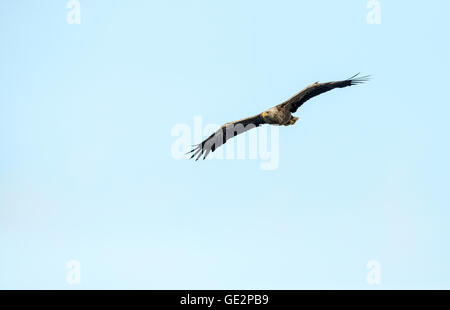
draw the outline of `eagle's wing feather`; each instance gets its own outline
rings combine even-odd
[[[335,88],[341,88],[358,84],[362,83],[368,80],[371,76],[365,76],[357,78],[358,74],[350,78],[342,81],[338,81],[323,83],[319,83],[317,82],[307,87],[296,94],[289,99],[279,105],[288,109],[292,113],[296,112],[299,107],[308,100],[316,96],[329,91]]]
[[[203,155],[204,160],[209,153],[209,152],[213,152],[219,147],[224,144],[230,139],[236,136],[253,128],[255,128],[265,123],[265,122],[261,114],[239,120],[222,125],[218,130],[202,142],[194,147],[188,154],[192,153],[191,158],[196,157],[196,161]]]

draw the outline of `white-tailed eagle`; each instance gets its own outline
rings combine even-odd
[[[253,116],[224,124],[214,133],[202,142],[194,147],[188,154],[192,153],[191,158],[196,157],[196,161],[203,155],[204,160],[211,150],[213,152],[228,140],[238,135],[251,129],[255,128],[264,124],[289,126],[294,124],[299,118],[292,115],[304,103],[311,98],[336,88],[342,88],[366,82],[370,76],[357,77],[359,73],[351,78],[341,81],[322,83],[317,82],[308,86],[284,102],[261,113]]]

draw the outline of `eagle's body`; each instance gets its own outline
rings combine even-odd
[[[368,80],[368,76],[356,78],[358,74],[346,80],[324,83],[315,83],[310,85],[287,100],[280,104],[254,116],[225,124],[218,130],[188,153],[193,153],[190,158],[196,157],[196,161],[203,155],[204,160],[211,150],[213,152],[219,147],[231,138],[246,131],[264,124],[275,125],[281,125],[288,126],[294,124],[299,118],[292,115],[305,102],[313,97],[336,88],[341,88],[358,84]]]
[[[276,106],[263,112],[261,115],[266,123],[272,125],[289,125],[293,124],[292,121],[294,118],[289,110],[281,106]]]

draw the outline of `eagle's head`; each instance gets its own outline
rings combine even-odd
[[[262,113],[261,115],[265,122],[269,124],[277,124],[276,112],[277,111],[272,108],[272,109],[267,110]]]

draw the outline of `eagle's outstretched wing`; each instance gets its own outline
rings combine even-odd
[[[322,83],[317,82],[307,87],[296,94],[289,99],[279,105],[288,109],[292,113],[296,112],[299,107],[305,102],[313,97],[329,91],[335,88],[341,88],[358,84],[365,82],[371,77],[369,76],[365,76],[356,78],[359,74],[359,73],[354,76],[348,79],[341,81],[336,81],[332,82]]]
[[[214,133],[202,142],[194,147],[188,154],[192,153],[191,158],[197,156],[195,160],[197,160],[204,154],[203,158],[204,160],[211,150],[213,153],[217,148],[224,144],[228,140],[240,134],[249,130],[257,127],[265,123],[263,117],[259,114],[254,116],[232,122],[223,125]]]

